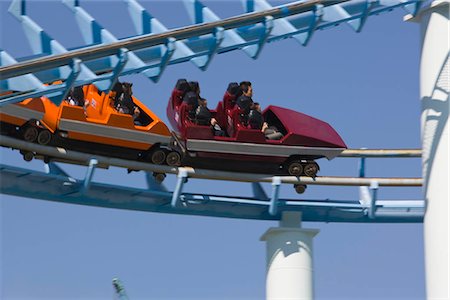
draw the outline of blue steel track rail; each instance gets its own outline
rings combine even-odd
[[[424,211],[424,200],[380,200],[376,198],[378,186],[421,186],[421,180],[413,178],[364,178],[364,167],[362,163],[359,178],[319,177],[314,180],[302,177],[298,178],[289,176],[284,177],[255,174],[243,174],[162,166],[99,156],[29,143],[4,136],[1,141],[2,146],[30,151],[34,149],[37,157],[46,155],[74,163],[88,166],[84,179],[75,179],[62,170],[54,161],[47,164],[47,173],[0,164],[0,192],[9,195],[67,203],[122,209],[166,213],[249,219],[276,220],[280,219],[282,211],[298,210],[303,212],[305,221],[336,222],[422,222]],[[353,186],[359,186],[363,191],[361,199],[354,201],[295,199],[283,199],[279,197],[281,185],[294,183],[336,185],[342,184],[343,180]],[[187,178],[230,180],[252,183],[254,197],[244,197],[187,193],[182,192]],[[107,168],[113,166],[146,171],[148,188],[143,189],[92,182],[93,174],[97,166]],[[420,150],[365,150],[361,151],[352,150],[343,157],[360,157],[364,159],[370,157],[420,157]],[[168,191],[163,185],[156,182],[150,172],[177,173],[177,182],[173,191]],[[272,185],[272,192],[269,198],[259,183],[269,181]]]
[[[414,16],[423,2],[419,0],[314,0],[290,3],[274,7],[264,0],[245,1],[247,13],[226,19],[221,19],[199,1],[191,1],[186,6],[195,25],[169,30],[134,0],[124,0],[128,6],[132,20],[136,25],[137,35],[119,40],[103,27],[84,10],[78,1],[63,1],[80,21],[80,26],[85,34],[86,44],[75,50],[67,50],[47,33],[26,14],[25,4],[24,0],[14,0],[9,11],[20,21],[29,34],[31,43],[37,58],[29,60],[16,59],[4,51],[0,50],[0,93],[13,92],[0,97],[0,105],[17,102],[27,98],[47,95],[56,102],[61,101],[68,89],[72,86],[94,83],[102,90],[108,91],[119,76],[135,73],[142,73],[155,82],[160,78],[166,66],[191,61],[202,70],[206,69],[214,55],[236,50],[242,50],[253,59],[257,58],[265,43],[291,38],[306,46],[315,32],[345,23],[357,32],[361,31],[369,16],[377,15],[401,7]],[[63,83],[49,86],[43,84],[62,79]]]
[[[270,199],[261,200],[255,197],[239,197],[186,193],[180,193],[180,205],[176,207],[171,206],[172,192],[154,189],[141,189],[91,182],[88,190],[83,189],[84,180],[78,180],[66,175],[41,172],[5,165],[0,165],[1,176],[0,189],[1,193],[11,195],[35,199],[39,199],[65,203],[100,207],[163,213],[261,220],[280,220],[282,211],[302,211],[304,221],[325,222],[380,223],[419,223],[423,221],[424,208],[423,201],[418,200],[405,202],[384,200],[375,202],[377,209],[372,219],[368,213],[369,207],[357,201],[341,201],[297,199],[278,199],[278,208],[276,214],[271,214],[269,210],[271,204]]]

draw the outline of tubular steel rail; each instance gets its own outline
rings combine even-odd
[[[103,156],[69,150],[62,148],[45,146],[27,142],[10,137],[2,136],[0,142],[2,146],[17,149],[31,151],[43,156],[60,159],[65,162],[88,165],[91,159],[95,158],[98,165],[105,167],[112,166],[126,168],[134,170],[139,170],[175,174],[179,174],[178,168],[135,161]],[[370,186],[374,181],[378,182],[379,186],[390,186],[417,187],[422,185],[422,178],[372,178],[350,177],[341,177],[319,176],[314,179],[309,177],[280,176],[281,183],[292,184],[325,185],[362,186]],[[188,177],[192,178],[222,180],[242,182],[272,182],[274,177],[262,174],[239,173],[198,169],[188,168],[183,168],[187,174]],[[352,157],[362,157],[356,154]],[[388,157],[393,153],[388,153]],[[382,154],[378,154],[378,158]],[[356,152],[360,150],[353,150]]]

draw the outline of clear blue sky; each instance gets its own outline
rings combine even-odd
[[[111,279],[116,276],[121,278],[131,299],[262,299],[265,293],[265,244],[258,239],[274,222],[171,215],[78,206],[1,195],[1,299],[113,299]],[[356,34],[346,25],[316,33],[306,49],[291,39],[266,45],[259,59],[254,61],[238,51],[217,56],[205,73],[188,63],[168,67],[160,83],[155,84],[139,75],[125,79],[134,82],[135,95],[166,121],[165,108],[170,93],[178,77],[200,81],[203,95],[213,108],[231,81],[252,80],[254,87],[254,98],[264,106],[272,103],[294,109],[327,121],[336,129],[351,148],[420,148],[419,62],[419,29],[417,24],[402,22],[403,11],[397,10],[388,14],[370,18],[362,33]],[[317,299],[421,299],[425,297],[424,281],[423,228],[421,224],[339,224],[305,223],[304,227],[321,229],[314,242],[315,287]],[[29,14],[55,38],[68,48],[82,45],[81,36],[70,11],[57,1],[37,2],[29,4]],[[80,1],[83,6],[118,37],[125,37],[135,33],[122,1]],[[31,51],[17,21],[7,14],[8,0],[0,2],[0,47],[17,57],[30,55]],[[420,159],[374,159],[367,162],[367,176],[421,176]],[[188,25],[188,17],[181,2],[140,2],[169,28]],[[282,197],[357,200],[358,188],[310,186],[305,196],[297,196],[288,185],[282,188]],[[186,190],[219,194],[251,195],[251,185],[212,181],[190,180]],[[114,169],[95,172],[94,180],[143,187],[145,183],[143,173],[126,174],[126,170]],[[357,175],[357,159],[338,159],[330,162],[321,161],[321,175]],[[421,199],[420,188],[382,188],[379,193],[380,199]],[[205,2],[222,18],[243,12],[240,1],[218,2]],[[25,163],[19,153],[1,148],[1,162],[42,170],[43,162]],[[76,176],[83,176],[84,168],[64,165],[65,170]],[[168,177],[166,185],[173,190],[174,178]]]

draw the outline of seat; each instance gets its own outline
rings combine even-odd
[[[243,121],[241,116],[244,112],[243,110],[236,106],[232,109],[231,109],[227,115],[227,132],[230,137],[234,137],[239,129],[247,127]]]

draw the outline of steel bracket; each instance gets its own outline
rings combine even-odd
[[[81,191],[82,194],[86,194],[88,192],[94,173],[94,172],[98,164],[98,160],[94,158],[89,161],[89,165],[87,170]]]
[[[171,205],[173,208],[177,208],[179,203],[180,198],[184,184],[187,182],[188,176],[188,172],[186,168],[178,168],[177,183],[172,195]]]
[[[203,71],[205,71],[209,65],[213,57],[214,57],[218,50],[225,36],[224,33],[224,28],[222,27],[216,27],[213,33],[213,37],[211,41],[209,41],[209,46],[208,53],[204,55],[197,57],[193,58],[192,61]]]
[[[316,4],[313,10],[312,11],[313,15],[310,22],[309,26],[306,32],[303,32],[297,35],[296,35],[303,46],[307,46],[316,28],[321,21],[323,17],[324,13],[324,6],[320,4]]]
[[[276,176],[272,178],[272,192],[269,207],[269,214],[273,216],[275,216],[278,212],[279,198],[279,194],[281,183],[281,177],[277,176]]]
[[[372,181],[370,185],[371,194],[370,201],[370,205],[368,211],[368,217],[371,219],[375,219],[375,214],[377,209],[376,205],[378,188],[379,188],[379,184],[378,181]]]

